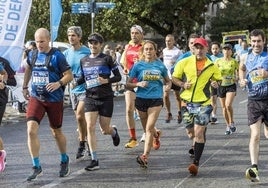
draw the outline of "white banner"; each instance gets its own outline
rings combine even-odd
[[[29,16],[31,8],[32,0],[0,0],[0,55],[9,61],[11,65],[14,70],[18,70],[20,66],[22,60],[22,56],[24,45],[25,34],[27,26]]]

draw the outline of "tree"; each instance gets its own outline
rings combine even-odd
[[[268,10],[268,1],[262,0],[263,1],[247,0],[242,1],[238,0],[234,0],[231,2],[226,3],[226,8],[218,10],[216,17],[210,18],[211,22],[211,27],[207,31],[210,35],[213,40],[221,41],[221,32],[225,32],[239,30],[248,30],[250,31],[256,28],[265,30],[267,28]]]
[[[163,37],[168,34],[174,34],[178,38],[183,35],[186,36],[193,32],[201,33],[201,27],[205,21],[203,14],[207,5],[212,2],[219,2],[219,0],[153,0],[112,0],[116,5],[114,9],[100,9],[94,20],[94,31],[101,33],[104,37],[106,41],[124,41],[129,40],[129,28],[134,24],[138,24],[142,26],[146,32],[155,32],[163,36]],[[62,0],[62,4],[64,12],[62,18],[57,40],[62,41],[67,41],[66,32],[67,28],[72,25],[80,25],[83,29],[84,34],[83,38],[84,42],[91,31],[90,14],[71,14],[71,4],[77,2],[82,2],[78,0]],[[45,1],[33,0],[27,31],[26,39],[29,40],[33,38],[35,30],[40,27],[49,28],[49,1]],[[106,0],[96,1],[99,2],[107,2]]]

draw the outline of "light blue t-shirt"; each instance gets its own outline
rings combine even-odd
[[[216,59],[223,57],[223,54],[221,53],[216,54],[218,55],[212,55],[214,54],[210,55],[210,57],[213,63],[214,62],[215,62]]]
[[[70,66],[73,74],[75,80],[76,79],[77,80],[81,75],[80,59],[81,59],[86,56],[90,54],[90,49],[83,45],[79,50],[73,50],[73,48],[70,48],[64,51],[63,54],[65,55],[66,59]],[[85,84],[81,84],[71,90],[71,93],[84,93],[85,91]]]
[[[140,98],[149,99],[159,99],[163,97],[163,78],[168,76],[167,69],[163,63],[162,64],[161,60],[158,59],[154,61],[149,63],[148,62],[140,61],[134,64],[129,73],[129,77],[133,78],[137,78],[137,82],[145,81],[149,82],[147,87],[138,87],[136,92],[136,96]]]
[[[255,100],[268,99],[268,78],[263,78],[259,73],[258,69],[263,69],[267,71],[268,71],[268,59],[267,52],[262,52],[261,54],[255,55],[252,53],[248,54],[245,65],[247,71],[246,78],[248,81],[248,97]]]

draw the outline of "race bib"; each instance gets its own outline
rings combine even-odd
[[[98,80],[98,74],[94,74],[92,75],[88,75],[86,78],[86,87],[89,88],[97,87],[97,86],[101,85]]]
[[[233,77],[231,76],[224,76],[222,80],[222,84],[223,86],[230,85],[234,84],[235,83]]]
[[[261,76],[259,73],[259,70],[255,70],[249,73],[251,80],[251,81],[253,84],[257,83],[261,83],[267,80],[267,78],[264,78],[262,74]]]
[[[187,109],[190,114],[198,114],[199,113],[201,108],[201,104],[189,103],[187,103]]]
[[[49,82],[49,72],[47,71],[33,71],[32,76],[33,74],[32,79],[33,79],[32,82],[34,85],[41,86],[47,85]]]

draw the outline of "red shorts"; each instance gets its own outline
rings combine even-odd
[[[26,117],[27,121],[32,120],[37,121],[39,125],[41,121],[46,113],[47,113],[48,119],[49,119],[50,127],[54,129],[60,128],[62,126],[63,116],[63,101],[59,102],[45,102],[35,99],[37,98],[31,97],[30,97],[28,105]]]

